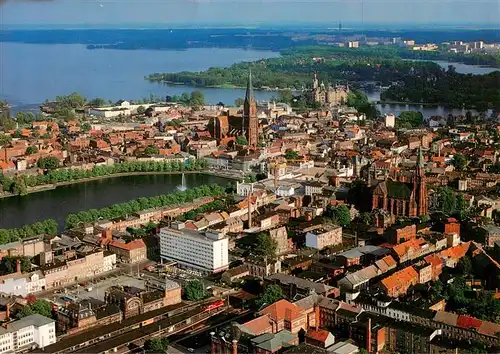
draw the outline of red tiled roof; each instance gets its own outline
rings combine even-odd
[[[268,315],[263,315],[245,323],[243,325],[246,329],[255,335],[259,335],[267,332],[268,331],[272,328],[272,324],[270,319]]]
[[[313,339],[322,343],[324,343],[327,339],[330,333],[329,331],[320,329],[319,330],[309,329],[307,332],[306,336],[309,338]]]
[[[472,328],[477,330],[482,325],[482,321],[476,318],[464,315],[459,315],[457,321],[457,326],[464,328]]]
[[[127,243],[125,243],[114,240],[108,245],[110,246],[127,250],[132,250],[140,248],[145,247],[145,242],[141,239],[137,239]]]
[[[282,299],[267,307],[262,310],[261,313],[269,315],[270,318],[277,321],[285,319],[288,309],[292,320],[300,317],[303,315],[300,307],[286,300]]]

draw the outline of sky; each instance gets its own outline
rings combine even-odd
[[[425,25],[430,24],[478,25],[500,27],[500,0],[0,0],[0,26],[19,25],[27,26],[46,25],[70,25],[75,26],[112,25],[145,26],[152,24],[167,26],[172,25],[190,25],[194,26],[223,24],[242,25],[312,23],[332,23],[332,27],[336,27],[339,21],[358,25],[381,24],[389,26],[408,23]]]

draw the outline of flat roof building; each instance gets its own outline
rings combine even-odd
[[[179,265],[198,270],[203,272],[214,273],[224,271],[229,268],[228,251],[228,238],[217,232],[213,231],[200,232],[184,228],[184,223],[179,222],[175,222],[169,227],[160,229],[160,248],[161,258],[170,261],[176,261]]]

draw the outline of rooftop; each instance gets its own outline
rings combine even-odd
[[[273,282],[278,281],[283,284],[295,284],[298,288],[305,289],[309,289],[314,291],[319,294],[324,293],[331,291],[333,287],[326,285],[313,282],[308,280],[285,274],[278,273],[267,277],[265,279]]]
[[[51,323],[55,323],[55,320],[46,317],[38,314],[34,314],[25,317],[21,319],[6,324],[6,327],[0,327],[0,335],[15,332],[19,330],[30,326],[39,327],[50,324]]]

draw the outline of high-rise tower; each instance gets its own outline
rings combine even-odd
[[[247,133],[249,148],[256,148],[258,143],[259,128],[258,125],[257,112],[256,103],[253,91],[252,82],[252,75],[250,70],[247,86],[243,112],[243,129],[245,129]]]

